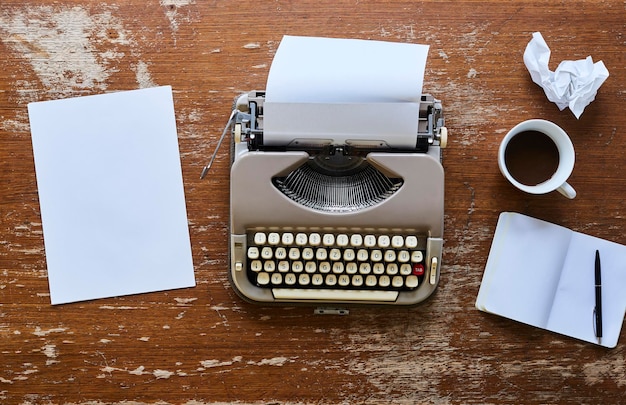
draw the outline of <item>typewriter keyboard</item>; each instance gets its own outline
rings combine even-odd
[[[426,238],[413,235],[389,234],[301,232],[249,232],[247,238],[247,275],[251,283],[263,288],[273,288],[277,291],[310,290],[317,290],[400,291],[414,290],[423,282],[425,273]]]

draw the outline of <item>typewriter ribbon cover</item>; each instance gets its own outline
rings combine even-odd
[[[431,295],[438,285],[443,243],[444,172],[441,163],[441,148],[445,147],[447,136],[440,100],[421,92],[428,46],[375,41],[285,36],[280,44],[271,67],[265,91],[252,91],[239,97],[227,127],[232,133],[231,158],[230,279],[235,290],[241,297],[251,302],[360,303],[407,305],[419,303]]]

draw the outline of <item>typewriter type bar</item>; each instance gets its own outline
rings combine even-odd
[[[411,305],[423,301],[434,292],[439,282],[443,244],[443,219],[444,173],[441,163],[441,148],[446,147],[447,135],[440,101],[429,95],[423,95],[419,108],[419,121],[414,146],[398,148],[380,141],[338,144],[321,139],[299,139],[281,144],[267,142],[264,138],[264,92],[254,91],[237,98],[232,116],[230,230],[230,262],[229,277],[236,292],[244,299],[257,303],[366,304]]]

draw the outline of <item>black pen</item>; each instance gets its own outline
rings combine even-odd
[[[602,334],[602,298],[601,275],[601,268],[599,251],[596,249],[595,260],[595,308],[594,312],[595,318],[595,333],[598,340],[598,344],[601,344]]]

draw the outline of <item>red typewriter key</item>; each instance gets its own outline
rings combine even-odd
[[[425,268],[423,264],[418,263],[414,263],[416,264],[413,264],[412,274],[416,276],[423,276],[425,272]]]

